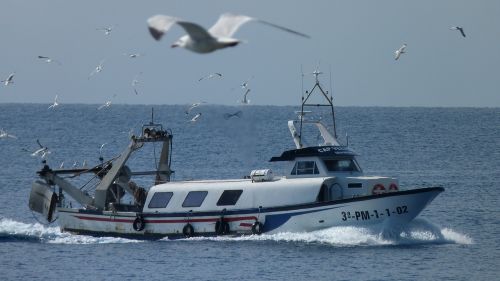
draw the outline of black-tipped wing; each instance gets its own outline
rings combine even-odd
[[[163,35],[171,28],[173,24],[175,24],[178,20],[177,18],[164,15],[156,15],[151,17],[147,19],[148,27],[148,28],[151,34],[155,40],[160,40]]]

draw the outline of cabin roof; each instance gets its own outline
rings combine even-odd
[[[313,147],[309,147],[284,151],[281,156],[273,157],[270,160],[270,162],[281,161],[291,161],[298,157],[306,157],[317,156],[322,157],[345,156],[356,156],[356,153],[350,149],[346,146],[317,146]]]

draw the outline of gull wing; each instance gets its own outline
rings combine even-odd
[[[282,26],[262,20],[243,15],[236,15],[229,13],[225,13],[220,16],[218,20],[209,30],[212,35],[218,37],[231,37],[238,29],[242,25],[250,21],[256,21],[264,24],[270,26],[277,28],[290,33],[307,38],[310,38],[310,36]]]
[[[235,15],[230,13],[226,13],[221,15],[216,23],[209,29],[209,33],[216,37],[223,37],[230,38],[238,30],[240,26],[250,21],[254,20],[254,18],[242,15]]]
[[[188,33],[192,40],[196,41],[200,40],[204,40],[213,38],[212,36],[206,29],[199,25],[195,23],[184,21],[177,21],[176,23],[178,24]]]
[[[149,30],[151,34],[155,40],[160,40],[163,35],[171,28],[173,24],[175,24],[178,20],[177,18],[164,15],[157,15],[150,17],[147,21]]]

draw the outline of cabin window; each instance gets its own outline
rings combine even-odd
[[[168,204],[173,195],[173,192],[156,192],[151,199],[148,205],[148,208],[165,208]]]
[[[315,162],[316,161],[297,161],[291,173],[291,175],[300,175],[315,174],[319,174],[319,171]]]
[[[200,207],[208,193],[207,191],[193,191],[189,192],[184,201],[182,205],[182,207]]]
[[[230,206],[235,205],[243,191],[244,190],[225,190],[222,194],[217,203],[217,206]]]
[[[352,159],[326,159],[328,160],[323,160],[326,167],[328,171],[332,172],[343,171],[359,171],[358,167]]]

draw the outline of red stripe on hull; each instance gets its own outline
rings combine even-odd
[[[208,218],[206,219],[182,219],[174,220],[160,220],[148,219],[144,221],[147,223],[186,223],[191,222],[189,223],[200,222],[216,222],[221,218]],[[105,222],[114,222],[133,223],[135,219],[123,219],[103,217],[96,217],[78,216],[76,215],[75,217],[82,220],[100,221]],[[246,220],[257,220],[256,216],[248,216],[246,217],[236,217],[224,218],[224,221],[229,222],[239,221]]]

